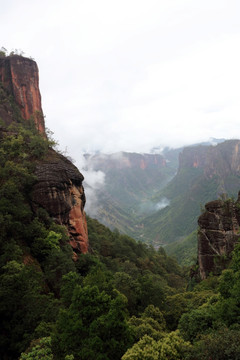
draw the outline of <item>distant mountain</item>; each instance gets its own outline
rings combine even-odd
[[[91,156],[86,154],[87,166],[96,171],[102,170],[105,174],[105,186],[97,190],[98,209],[94,217],[104,224],[112,229],[117,228],[120,232],[125,233],[135,238],[156,246],[169,244],[180,240],[183,248],[187,245],[182,241],[197,228],[197,219],[201,211],[202,205],[226,193],[230,196],[236,196],[239,190],[240,180],[240,169],[239,140],[222,141],[222,139],[213,139],[209,142],[218,145],[206,145],[207,143],[192,146],[181,149],[162,149],[162,154],[141,154],[124,152],[108,155],[98,154]]]
[[[170,202],[169,206],[149,216],[142,220],[143,227],[142,238],[153,243],[154,245],[165,244],[180,240],[188,235],[197,228],[197,218],[200,213],[200,209],[201,205],[218,197],[225,193],[229,196],[236,196],[239,190],[240,184],[240,154],[239,152],[240,140],[229,140],[214,146],[196,146],[183,149],[179,156],[179,168],[176,175],[165,188],[160,191],[155,200],[167,197]]]
[[[142,154],[121,152],[113,154],[97,154],[93,156],[85,155],[87,165],[85,170],[103,171],[105,175],[105,186],[97,190],[98,210],[94,215],[101,222],[111,228],[116,228],[120,231],[136,237],[141,227],[139,224],[139,219],[156,211],[159,205],[159,201],[153,203],[152,199],[173,177],[177,170],[178,162],[177,160],[178,154],[171,154],[171,160],[160,154]],[[86,184],[86,191],[88,185]]]

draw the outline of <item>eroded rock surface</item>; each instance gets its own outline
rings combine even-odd
[[[233,251],[235,243],[239,240],[240,218],[240,194],[236,202],[230,199],[226,200],[217,200],[209,202],[205,206],[205,212],[199,217],[198,222],[200,228],[198,234],[198,258],[199,272],[201,279],[205,279],[211,272],[216,273],[224,267],[231,257],[231,252]]]
[[[86,218],[84,210],[85,200],[84,188],[82,187],[83,176],[73,164],[67,159],[50,148],[48,153],[44,160],[38,162],[35,172],[38,180],[33,189],[32,204],[35,210],[40,206],[47,210],[50,215],[58,223],[66,226],[69,236],[69,241],[75,252],[75,257],[79,253],[86,253],[88,250],[88,238]],[[46,138],[44,119],[41,104],[41,97],[39,87],[38,67],[35,61],[21,56],[14,55],[9,57],[0,57],[0,80],[1,84],[0,99],[0,116],[7,126],[16,121],[13,108],[9,102],[10,100],[9,95],[11,95],[14,102],[20,110],[23,119],[27,121],[32,117],[36,127],[41,134]],[[8,131],[1,127],[1,132]]]
[[[88,250],[88,238],[86,218],[84,213],[85,197],[83,186],[82,187],[83,176],[73,164],[68,159],[52,150],[50,150],[48,159],[38,164],[35,172],[39,181],[34,186],[32,198],[35,209],[40,206],[47,210],[58,224],[65,225],[68,231],[71,246],[72,246],[76,253],[86,253]]]
[[[0,58],[0,81],[8,92],[8,94],[12,95],[15,101],[20,108],[23,119],[28,120],[33,117],[36,126],[40,133],[45,134],[45,127],[44,120],[41,103],[41,97],[39,89],[39,75],[38,68],[36,62],[28,58],[20,56],[14,55],[15,56],[3,57]]]

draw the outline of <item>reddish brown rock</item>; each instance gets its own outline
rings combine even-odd
[[[198,256],[199,274],[201,279],[205,279],[210,273],[217,273],[223,269],[229,261],[236,242],[239,240],[240,219],[239,214],[240,200],[240,196],[236,202],[230,199],[224,201],[222,200],[217,200],[209,202],[205,206],[206,211],[198,218],[199,229],[198,236]]]
[[[49,148],[48,154],[44,160],[40,161],[37,165],[35,174],[38,180],[33,189],[32,204],[35,211],[39,207],[46,209],[52,218],[58,223],[66,226],[69,236],[69,241],[74,250],[74,258],[76,259],[78,253],[86,253],[88,250],[88,238],[86,218],[84,210],[85,200],[84,190],[82,184],[83,176],[73,164],[68,159]],[[41,106],[41,97],[39,89],[38,68],[36,62],[30,59],[15,55],[8,57],[0,57],[0,81],[2,86],[0,93],[0,116],[6,125],[8,125],[16,121],[11,103],[8,101],[1,101],[1,97],[5,100],[11,95],[21,111],[22,118],[28,121],[32,116],[39,132],[45,136],[45,127],[43,114]],[[8,130],[1,127],[1,134]]]
[[[39,74],[36,62],[30,59],[20,56],[15,55],[7,57],[0,57],[0,81],[8,92],[8,94],[12,95],[15,101],[19,107],[23,118],[28,121],[32,116],[39,132],[45,135],[45,127],[43,114],[41,104],[41,97],[39,89]]]
[[[66,226],[69,236],[70,243],[76,253],[86,253],[88,250],[88,236],[86,219],[84,211],[85,197],[83,186],[82,187],[83,176],[73,164],[68,159],[52,150],[50,150],[49,155],[47,159],[38,164],[36,170],[38,181],[34,186],[32,198],[35,210],[40,206],[47,210],[57,223]]]

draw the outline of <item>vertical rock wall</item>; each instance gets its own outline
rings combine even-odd
[[[223,201],[224,200],[217,200],[209,202],[205,206],[205,211],[198,219],[199,228],[198,237],[198,256],[199,274],[201,279],[205,279],[210,273],[217,273],[223,269],[229,261],[235,244],[238,240],[240,236],[239,232],[240,228],[240,196],[238,196],[238,200],[235,202],[231,199]]]
[[[69,237],[69,241],[74,250],[75,254],[80,253],[86,253],[88,250],[88,236],[86,218],[84,210],[85,200],[84,188],[82,187],[83,176],[73,164],[67,159],[50,148],[47,157],[38,163],[36,169],[36,173],[38,180],[33,189],[32,204],[35,211],[38,207],[42,207],[47,210],[51,217],[58,223],[66,226]],[[36,62],[30,59],[20,56],[13,56],[7,57],[0,57],[0,81],[8,95],[12,95],[13,99],[20,109],[23,119],[27,121],[33,116],[36,127],[41,134],[46,138],[44,119],[41,104],[41,97],[39,89],[39,83],[38,68]],[[13,115],[6,109],[0,113],[4,117],[7,124],[14,122]]]
[[[20,109],[23,119],[28,120],[33,116],[36,127],[41,134],[45,135],[45,127],[44,120],[41,103],[41,97],[39,89],[39,77],[38,68],[36,62],[30,59],[20,56],[15,55],[13,56],[0,58],[0,81],[4,87],[13,97]]]
[[[38,208],[40,206],[47,210],[57,223],[66,226],[68,232],[70,243],[76,253],[86,253],[88,250],[88,236],[86,219],[84,211],[85,199],[85,194],[82,184],[83,176],[73,164],[68,159],[52,150],[50,150],[48,158],[37,165],[36,172],[38,180],[33,189],[32,199],[34,208]]]

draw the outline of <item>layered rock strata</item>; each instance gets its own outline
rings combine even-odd
[[[84,213],[85,197],[83,186],[82,187],[83,176],[73,164],[68,159],[52,150],[51,150],[47,159],[37,165],[36,172],[38,180],[34,187],[32,198],[35,209],[40,206],[47,210],[57,223],[66,226],[69,235],[70,243],[76,253],[86,253],[88,250],[88,238],[86,218]]]
[[[230,260],[233,249],[240,236],[239,232],[240,228],[240,194],[239,192],[238,199],[235,203],[232,199],[224,200],[216,200],[210,202],[205,205],[205,211],[198,219],[199,228],[198,237],[198,256],[199,274],[201,279],[205,279],[211,272],[216,273],[224,268],[226,264]]]

